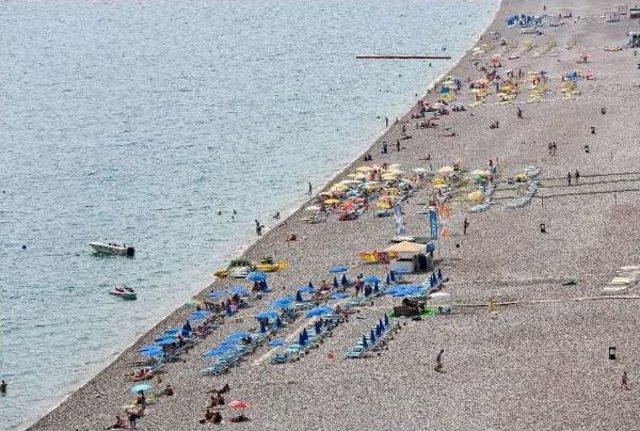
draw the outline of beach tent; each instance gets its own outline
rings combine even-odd
[[[401,242],[393,245],[383,250],[388,253],[393,253],[414,254],[423,253],[426,251],[426,247],[424,244],[420,244],[413,242],[405,241]]]

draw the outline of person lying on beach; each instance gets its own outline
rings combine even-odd
[[[211,409],[207,409],[205,413],[205,417],[204,418],[199,420],[199,423],[204,424],[207,422],[212,421],[214,417],[214,413]]]
[[[250,419],[244,415],[242,414],[239,415],[230,419],[229,421],[235,423],[244,422],[248,422]]]
[[[128,416],[129,423],[131,429],[136,429],[136,424],[137,420],[144,416],[145,411],[145,407],[141,407],[138,409],[129,409],[125,410],[125,411]]]
[[[123,429],[127,428],[127,424],[125,420],[118,415],[116,415],[116,422],[112,425],[104,429],[110,430],[115,429]]]
[[[166,396],[173,396],[175,392],[171,384],[167,384],[167,385],[162,393]]]

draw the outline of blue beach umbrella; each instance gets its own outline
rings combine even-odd
[[[308,341],[309,337],[308,333],[306,328],[304,328],[302,332],[303,338],[304,336],[305,341]]]
[[[181,328],[175,327],[171,328],[170,328],[164,331],[164,334],[169,335],[174,335],[180,332],[181,330]]]
[[[150,390],[151,388],[152,387],[148,384],[140,384],[133,386],[130,391],[134,394],[137,394],[142,391],[142,392],[146,392]]]
[[[241,286],[234,286],[230,288],[229,287],[228,291],[231,295],[246,296],[250,295],[248,291],[245,287]]]
[[[208,312],[203,310],[199,310],[195,312],[188,316],[188,320],[193,321],[201,320],[209,316],[211,314]]]
[[[387,285],[391,284],[391,280],[390,273],[387,273],[386,278],[385,284],[387,284]]]
[[[389,324],[389,319],[387,315],[386,314],[385,312],[384,318],[385,326],[388,326]]]
[[[246,280],[253,282],[259,281],[258,282],[266,280],[266,276],[264,273],[257,271],[253,271],[255,272],[251,272],[246,276]]]
[[[297,290],[296,296],[295,298],[296,302],[303,302],[303,300],[302,295],[300,289],[298,292]]]
[[[305,338],[303,334],[304,333],[300,333],[299,335],[299,339],[298,343],[302,346],[304,346],[306,342]]]
[[[442,269],[438,269],[437,273],[437,277],[439,281],[442,281],[443,280],[443,276],[441,270]]]
[[[266,280],[262,280],[260,281],[259,282],[259,286],[261,291],[266,292],[268,291],[268,286],[266,282]]]
[[[338,287],[339,289],[339,283],[336,277],[334,275],[333,282],[333,287],[337,289]]]
[[[348,269],[348,267],[344,265],[337,265],[335,266],[330,268],[329,271],[331,273],[342,273],[347,271]]]
[[[267,330],[265,322],[263,319],[260,319],[259,321],[260,329],[260,333],[265,334]]]
[[[277,347],[282,346],[286,344],[286,341],[280,338],[276,338],[272,340],[267,344],[271,347]]]
[[[264,311],[259,313],[255,315],[256,319],[268,319],[275,320],[277,317],[277,313],[274,311],[270,311],[272,310],[268,311]]]
[[[227,336],[226,339],[228,341],[234,341],[232,342],[238,341],[244,338],[249,336],[249,333],[248,333],[244,331],[237,331]]]
[[[306,313],[306,317],[308,318],[321,316],[330,314],[334,311],[329,307],[325,306],[319,306],[310,310]]]
[[[368,275],[363,278],[363,282],[366,283],[371,284],[375,284],[381,282],[381,281],[380,277],[373,275]]]
[[[157,346],[151,346],[153,347],[144,350],[140,350],[139,352],[141,356],[150,357],[157,357],[162,356],[164,352],[161,347]]]
[[[372,344],[375,343],[376,339],[375,334],[373,329],[371,329],[370,334],[370,339]]]
[[[431,276],[430,281],[431,287],[435,287],[437,284],[437,279],[435,273],[432,273]]]
[[[292,298],[288,296],[283,296],[271,302],[271,307],[274,308],[280,309],[285,308],[289,308],[293,303],[294,302]]]
[[[377,337],[380,337],[382,333],[382,330],[379,325],[376,325],[376,327],[375,332]]]
[[[343,299],[348,297],[349,295],[343,292],[336,292],[331,295],[331,299]]]
[[[362,344],[364,348],[368,348],[368,344],[367,339],[365,335],[363,335],[362,340]]]
[[[378,283],[375,283],[374,286],[373,290],[376,295],[380,291]]]
[[[159,341],[156,343],[160,346],[165,346],[174,344],[177,340],[173,338],[167,338]]]
[[[282,321],[279,316],[277,318],[276,316],[275,325],[277,329],[278,329],[282,328],[283,324]]]
[[[348,286],[349,283],[347,279],[345,274],[342,275],[341,284],[343,287]]]
[[[393,271],[389,271],[388,275],[389,283],[387,284],[395,283],[396,281],[395,273]]]
[[[309,285],[301,286],[298,290],[299,292],[306,293],[311,293],[315,292],[316,289],[315,288],[310,282]]]

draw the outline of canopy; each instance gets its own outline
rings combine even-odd
[[[401,253],[416,253],[425,252],[426,248],[425,244],[420,244],[413,242],[405,241],[401,242],[393,245],[383,250],[388,253],[390,252]]]
[[[363,278],[363,282],[366,283],[372,284],[381,282],[381,278],[377,276],[373,275],[369,275]]]
[[[264,311],[255,315],[256,318],[259,319],[276,319],[277,317],[277,313],[274,311]]]
[[[250,295],[248,291],[245,287],[241,286],[235,286],[228,289],[228,292],[233,295],[246,296]]]

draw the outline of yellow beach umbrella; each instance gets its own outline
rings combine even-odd
[[[469,174],[472,176],[481,176],[486,177],[490,176],[490,173],[488,171],[479,169],[476,169]]]
[[[369,172],[374,170],[376,169],[370,166],[362,166],[357,168],[356,167],[356,172],[364,173]]]
[[[443,174],[449,174],[453,172],[454,172],[454,168],[450,166],[442,166],[438,171],[438,173]]]
[[[484,196],[482,192],[478,190],[472,192],[467,195],[467,199],[472,202],[480,202],[483,200]]]
[[[337,204],[340,202],[338,199],[328,199],[324,201],[324,204],[328,205],[332,205]]]

